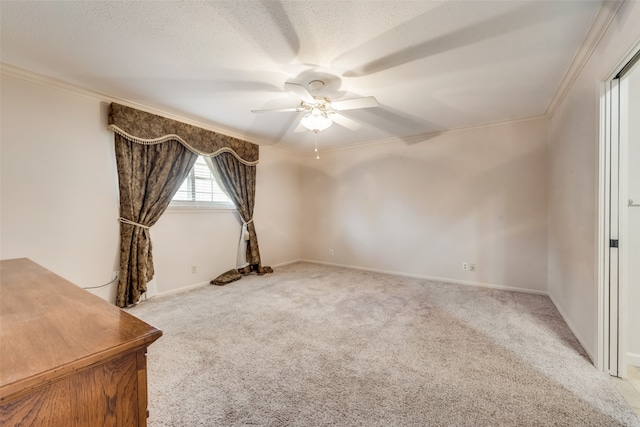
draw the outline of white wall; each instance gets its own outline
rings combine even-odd
[[[62,276],[83,287],[100,285],[110,281],[112,271],[116,270],[119,243],[118,208],[118,186],[112,135],[107,129],[107,104],[94,99],[43,86],[2,74],[1,81],[1,196],[0,255],[1,259],[27,257]],[[109,289],[101,289],[101,296],[110,296]]]
[[[597,365],[598,295],[598,259],[597,255],[598,201],[599,98],[601,83],[607,79],[640,37],[640,2],[624,2],[609,28],[550,120],[549,147],[549,235],[548,240],[549,294],[584,347]]]
[[[640,367],[640,309],[640,264],[636,261],[640,259],[640,207],[627,207],[628,230],[627,230],[626,240],[628,252],[627,257],[627,281],[628,291],[626,299],[627,327],[627,340],[628,362]],[[629,76],[629,127],[628,168],[627,186],[629,198],[633,199],[635,203],[640,203],[640,65],[636,65]]]
[[[547,279],[546,240],[547,203],[546,198],[547,119],[537,120],[449,133],[411,144],[400,141],[321,153],[321,160],[316,160],[310,155],[304,158],[301,165],[302,239],[302,256],[306,259],[372,269],[545,292]],[[462,262],[477,263],[477,272],[462,271]],[[329,256],[329,249],[334,249],[334,256]]]
[[[263,265],[274,265],[301,259],[300,209],[300,191],[299,168],[297,156],[278,149],[265,146],[260,146],[260,163],[257,170],[257,176],[256,199],[254,211],[255,223]]]
[[[53,85],[37,83],[3,73],[1,79],[1,140],[0,259],[27,257],[82,287],[101,285],[110,281],[112,272],[118,269],[119,252],[118,195],[117,177],[112,133],[106,130],[108,102],[85,92],[64,90]],[[240,230],[240,222],[233,212],[169,212],[151,229],[158,291],[165,292],[211,280],[219,274],[235,266],[236,253]],[[293,156],[272,148],[261,146],[254,217],[264,265],[282,263],[299,258],[299,230],[298,167]],[[92,291],[109,301],[115,301],[115,285]],[[197,265],[197,274],[191,274],[191,265]]]

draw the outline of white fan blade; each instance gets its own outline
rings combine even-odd
[[[329,116],[333,122],[346,128],[354,131],[359,130],[362,126],[361,124],[352,119],[340,114],[334,113]]]
[[[285,86],[296,93],[301,99],[307,103],[315,103],[316,101],[314,98],[307,90],[304,86],[294,83],[289,82],[285,82]]]
[[[345,100],[341,101],[333,101],[330,103],[333,108],[339,111],[344,110],[365,108],[376,107],[380,105],[374,96],[370,96],[368,97],[358,98]]]
[[[303,111],[303,107],[295,107],[291,108],[287,108],[269,109],[251,110],[252,113],[264,113],[285,112],[298,112]]]
[[[297,127],[294,129],[294,133],[298,133],[305,132],[307,130],[300,122]]]

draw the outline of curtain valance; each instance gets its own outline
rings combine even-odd
[[[115,103],[111,103],[109,111],[109,128],[130,141],[145,145],[152,145],[162,143],[171,140],[177,140],[189,150],[200,155],[213,156],[225,152],[233,154],[240,162],[251,166],[257,164],[259,159],[259,147],[255,144],[211,131]]]

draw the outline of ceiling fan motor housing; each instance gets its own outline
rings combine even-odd
[[[282,108],[266,110],[252,110],[252,112],[305,112],[305,116],[301,120],[300,124],[305,128],[311,130],[316,133],[327,128],[334,122],[342,126],[351,130],[358,130],[362,126],[356,121],[338,113],[338,111],[375,107],[379,105],[377,101],[373,96],[349,99],[340,101],[331,101],[325,97],[319,96],[319,92],[326,86],[323,80],[315,79],[309,81],[306,87],[297,83],[285,82],[285,87],[295,92],[301,99],[300,106],[291,108]]]
[[[323,81],[319,80],[313,80],[308,83],[308,85],[311,93],[315,95],[319,92],[324,88],[325,84]]]

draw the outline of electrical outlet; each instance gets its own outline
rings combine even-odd
[[[329,255],[332,256],[334,255],[334,253],[333,249],[329,249]]]
[[[469,270],[469,264],[467,262],[463,262],[462,265],[462,270],[467,271]]]
[[[194,273],[198,272],[197,271],[197,266],[195,265],[194,264],[191,268],[191,272]]]
[[[472,264],[474,263],[470,264],[470,271],[475,272],[476,270],[476,264]]]
[[[114,281],[119,277],[119,271],[113,271],[112,273],[111,280]]]

